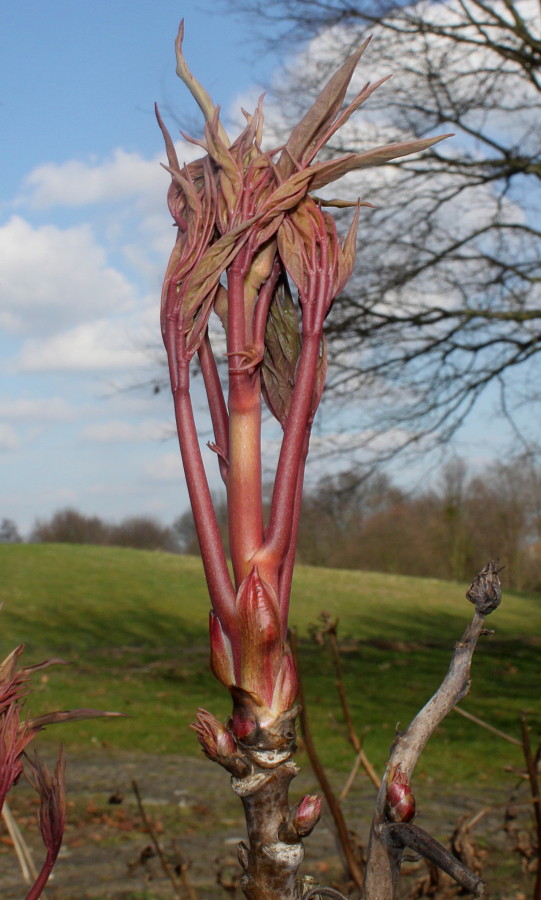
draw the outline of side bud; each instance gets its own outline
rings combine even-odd
[[[196,733],[199,741],[204,752],[209,758],[216,761],[221,757],[228,757],[236,752],[236,742],[231,734],[214,715],[205,710],[200,708],[198,709],[196,721],[191,726]]]
[[[391,771],[388,781],[386,800],[386,811],[388,816],[393,822],[400,823],[407,823],[411,821],[415,815],[415,799],[406,776],[401,770],[399,766],[395,766]]]
[[[196,722],[191,725],[197,735],[200,744],[206,756],[213,761],[219,764],[236,777],[243,777],[249,772],[249,766],[238,752],[237,744],[233,735],[214,715],[203,709],[198,709]]]
[[[275,682],[272,698],[272,704],[271,709],[274,714],[279,714],[290,709],[294,702],[297,694],[298,686],[298,680],[294,660],[289,647],[288,648],[287,644],[283,646],[283,654],[280,669]]]
[[[231,646],[230,642],[224,633],[221,622],[212,610],[209,617],[209,622],[211,657],[210,662],[212,671],[216,678],[227,687],[235,683],[235,678]]]
[[[319,820],[321,813],[322,799],[316,795],[305,795],[297,806],[293,814],[293,824],[300,838],[309,835]]]

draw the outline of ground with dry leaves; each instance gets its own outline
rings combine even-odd
[[[112,752],[98,747],[92,755],[70,758],[68,773],[68,826],[55,877],[46,892],[47,900],[150,900],[185,896],[189,900],[239,895],[235,845],[245,834],[240,804],[229,789],[227,774],[206,760]],[[526,899],[531,896],[532,876],[523,872],[519,855],[512,852],[511,840],[502,828],[507,797],[490,797],[492,805],[471,831],[459,838],[483,865],[494,898]],[[472,817],[486,806],[487,798],[480,787],[478,794],[440,799],[439,803],[420,797],[418,823],[447,840],[461,817]],[[306,870],[324,884],[339,884],[341,867],[329,817],[325,813],[321,823],[306,843]],[[2,900],[22,900],[25,892],[13,849],[3,828],[0,843]],[[39,862],[41,849],[35,835],[35,799],[22,783],[12,794],[11,807]],[[141,817],[131,784],[135,779],[148,816],[173,870],[183,871],[184,887],[176,894],[163,872]],[[362,777],[345,803],[349,822],[366,839],[370,802],[374,792]],[[426,890],[433,890],[425,865],[409,858],[405,863],[404,895],[419,896],[418,885],[424,878]],[[317,790],[309,770],[300,774],[293,786],[297,794]],[[442,885],[436,897],[450,896]]]

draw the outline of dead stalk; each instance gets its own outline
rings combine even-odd
[[[153,845],[161,866],[162,870],[172,885],[177,900],[185,900],[185,895],[183,887],[178,881],[176,876],[165,855],[158,839],[154,828],[146,813],[144,806],[136,780],[132,779],[131,784],[138,808],[145,830],[149,837]],[[189,892],[188,895],[191,899]]]
[[[292,631],[290,638],[292,649],[297,666],[298,678],[298,698],[300,705],[299,719],[305,748],[315,775],[326,799],[336,830],[337,837],[342,850],[348,877],[356,887],[361,888],[363,881],[363,874],[362,861],[354,852],[350,837],[350,833],[339,801],[331,785],[317,752],[310,728],[305,699],[301,669],[298,663],[298,641],[296,633]]]
[[[529,728],[526,715],[524,713],[521,718],[522,743],[526,769],[528,776],[534,815],[536,826],[537,850],[537,859],[536,876],[533,895],[533,900],[541,900],[541,807],[537,766],[540,753],[539,750],[535,758],[531,746]]]

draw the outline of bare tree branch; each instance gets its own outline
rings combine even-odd
[[[361,399],[362,436],[357,445],[364,457],[372,445],[372,460],[384,459],[402,449],[426,445],[428,440],[445,442],[458,431],[487,390],[505,380],[509,410],[516,383],[536,385],[540,341],[541,297],[541,229],[538,212],[541,196],[541,13],[525,0],[451,0],[405,4],[391,0],[278,0],[270,5],[258,0],[222,0],[231,10],[252,16],[256,32],[281,52],[295,50],[287,82],[273,88],[280,101],[280,121],[295,117],[298,97],[310,93],[341,56],[347,56],[372,30],[375,36],[361,64],[368,76],[394,75],[391,87],[371,96],[365,108],[371,122],[343,129],[341,141],[334,140],[332,152],[358,152],[378,138],[424,137],[443,127],[457,135],[418,160],[395,160],[376,175],[351,182],[351,197],[358,193],[377,207],[361,219],[358,269],[347,294],[337,299],[327,331],[331,372],[328,394],[335,409],[355,392]],[[537,391],[530,389],[530,399],[538,403]]]

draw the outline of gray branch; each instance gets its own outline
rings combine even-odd
[[[485,618],[499,605],[501,598],[498,565],[490,560],[473,582],[465,597],[474,604],[475,609],[472,621],[455,647],[449,670],[438,690],[418,713],[404,732],[398,735],[393,745],[386,771],[378,796],[372,825],[363,895],[364,900],[391,900],[395,895],[403,847],[407,845],[427,856],[465,887],[464,867],[449,872],[449,856],[446,850],[431,839],[428,845],[421,829],[400,823],[396,829],[389,820],[387,808],[388,779],[398,770],[408,783],[426,743],[443,719],[469,691],[471,662],[478,639],[482,634],[491,634],[484,627]],[[478,878],[469,872],[467,878],[474,888],[466,888],[481,896]],[[398,839],[390,841],[390,835]]]

